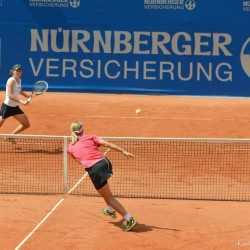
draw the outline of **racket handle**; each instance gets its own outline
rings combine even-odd
[[[32,97],[30,97],[26,100],[29,102],[31,101]]]

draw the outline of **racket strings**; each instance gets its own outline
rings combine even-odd
[[[48,86],[48,84],[46,82],[42,81],[35,83],[33,87],[33,91],[32,92],[37,95],[37,94],[41,94],[45,92],[47,90]]]

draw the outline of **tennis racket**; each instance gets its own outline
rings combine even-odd
[[[48,83],[45,81],[39,80],[41,81],[38,81],[33,85],[32,92],[31,96],[28,99],[28,101],[31,101],[34,97],[42,94],[46,92],[48,88]]]

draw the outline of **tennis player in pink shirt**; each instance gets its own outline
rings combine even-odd
[[[102,213],[109,216],[114,219],[117,217],[116,210],[127,222],[123,229],[125,231],[130,231],[134,226],[138,224],[138,221],[128,213],[123,206],[113,195],[108,184],[108,179],[113,175],[112,169],[112,165],[110,161],[99,151],[99,147],[102,146],[110,148],[119,151],[128,157],[134,157],[133,155],[115,144],[104,140],[96,135],[84,135],[84,131],[83,124],[78,121],[72,123],[70,127],[71,133],[71,143],[68,147],[68,153],[77,161],[82,164],[82,165],[88,173],[95,188],[98,192],[104,199],[108,207],[101,210]]]

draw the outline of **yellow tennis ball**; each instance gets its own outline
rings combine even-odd
[[[135,113],[138,115],[141,113],[141,109],[136,109]]]

